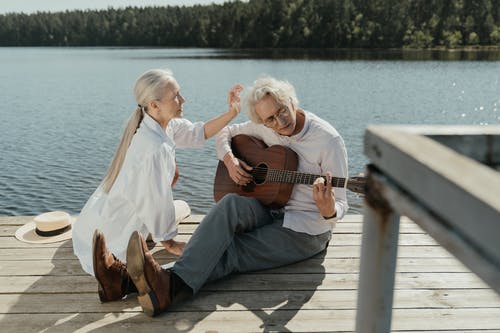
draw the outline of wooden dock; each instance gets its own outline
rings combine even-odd
[[[206,285],[198,295],[190,301],[172,308],[169,312],[155,318],[149,318],[142,313],[135,296],[116,302],[100,304],[97,294],[97,285],[94,279],[83,272],[73,252],[71,241],[42,245],[26,244],[18,241],[14,236],[15,230],[33,217],[0,217],[0,332],[157,332],[338,332],[352,332],[355,328],[356,306],[362,222],[361,215],[348,215],[335,228],[333,238],[327,251],[308,260],[281,268],[233,276],[212,284]],[[403,218],[401,222],[392,323],[392,332],[500,332],[500,296],[466,268],[411,221]],[[197,215],[188,218],[181,224],[178,239],[188,240],[203,216]],[[158,246],[153,249],[154,256],[163,264],[175,260]]]

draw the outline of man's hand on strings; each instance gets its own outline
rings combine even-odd
[[[323,217],[331,217],[336,214],[335,205],[335,198],[332,190],[332,186],[331,179],[332,177],[329,171],[326,176],[326,182],[324,177],[320,177],[315,180],[313,184],[313,198],[320,212]]]

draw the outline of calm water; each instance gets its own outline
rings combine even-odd
[[[70,48],[0,48],[0,189],[0,215],[34,215],[45,211],[62,209],[74,214],[78,213],[105,173],[127,119],[135,105],[131,91],[134,81],[141,73],[150,68],[172,68],[187,101],[184,116],[194,121],[205,120],[226,110],[226,94],[229,87],[236,82],[249,86],[258,75],[267,74],[286,79],[296,86],[301,106],[331,122],[343,136],[348,150],[350,175],[361,173],[367,161],[362,152],[363,132],[368,124],[386,123],[423,124],[500,124],[500,65],[498,54],[453,55],[451,59],[463,61],[430,60],[444,58],[426,53],[349,56],[353,61],[341,56],[322,53],[318,55],[295,52],[285,58],[274,53],[252,53],[194,49],[112,49]],[[212,138],[203,149],[178,150],[177,158],[182,175],[175,188],[175,197],[189,201],[194,213],[206,213],[212,203],[212,184],[216,158]],[[361,213],[361,199],[350,194],[351,213]],[[243,121],[247,118],[242,112],[235,121]]]

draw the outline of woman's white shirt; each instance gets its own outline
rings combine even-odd
[[[175,118],[170,121],[165,132],[155,120],[145,113],[144,117],[129,147],[122,167],[109,193],[105,193],[100,185],[86,203],[73,227],[73,241],[74,253],[79,259],[84,270],[93,275],[92,254],[92,239],[94,231],[99,228],[104,234],[108,249],[118,258],[124,262],[126,261],[126,250],[129,238],[133,231],[139,231],[145,239],[150,232],[155,242],[167,240],[177,236],[177,226],[171,185],[175,171],[175,147],[201,147],[205,141],[203,122],[192,123],[185,119]]]

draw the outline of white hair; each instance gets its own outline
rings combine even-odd
[[[164,97],[167,86],[172,83],[176,81],[171,70],[167,69],[153,69],[146,72],[139,77],[135,84],[134,88],[134,92],[135,98],[139,106],[145,107],[149,102],[162,99]]]
[[[272,77],[264,77],[256,80],[253,85],[249,89],[246,95],[245,100],[248,115],[251,121],[255,123],[261,123],[263,122],[255,110],[255,104],[259,102],[263,98],[268,95],[273,97],[277,103],[285,105],[286,103],[291,102],[297,108],[299,103],[294,86],[287,81],[278,80]]]

